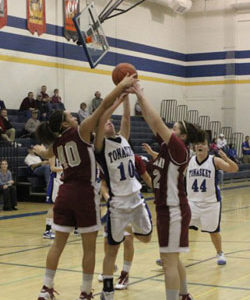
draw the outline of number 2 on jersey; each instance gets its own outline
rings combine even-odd
[[[135,167],[132,160],[129,160],[128,167],[128,173],[130,178],[133,178],[135,175]],[[124,164],[122,161],[118,167],[117,167],[120,171],[120,181],[123,181],[127,179],[125,173]]]
[[[206,184],[206,179],[203,180],[199,188],[198,185],[198,181],[199,180],[195,179],[192,186],[192,190],[195,192],[199,192],[200,189],[202,191],[200,192],[205,192],[207,191]]]

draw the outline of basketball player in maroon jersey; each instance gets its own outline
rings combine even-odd
[[[96,127],[100,117],[114,102],[120,95],[136,81],[133,76],[126,76],[108,96],[103,101],[93,114],[82,122],[79,127],[77,122],[70,112],[57,111],[52,114],[48,122],[42,123],[38,128],[36,133],[42,143],[49,145],[48,150],[43,146],[35,145],[35,150],[37,154],[45,158],[49,158],[55,155],[62,164],[64,175],[64,180],[59,189],[54,208],[54,228],[56,232],[55,240],[47,256],[46,269],[43,287],[39,295],[38,300],[50,300],[55,299],[54,292],[54,278],[60,257],[70,233],[77,226],[82,239],[82,245],[84,254],[82,263],[83,271],[83,280],[79,300],[92,298],[92,284],[95,262],[95,252],[97,232],[100,226],[99,205],[98,195],[95,188],[96,164],[94,153],[90,140],[91,134]]]
[[[185,269],[179,257],[179,253],[188,251],[188,231],[191,214],[184,188],[184,178],[183,174],[187,166],[189,159],[189,152],[187,146],[190,143],[197,142],[205,133],[188,122],[176,122],[172,131],[166,126],[159,115],[145,98],[142,89],[137,82],[129,91],[136,94],[139,103],[142,109],[143,116],[152,130],[162,141],[159,154],[153,162],[152,177],[155,199],[157,218],[157,227],[160,251],[161,259],[163,263],[167,300],[178,300],[176,299],[189,300],[193,299],[187,291],[186,273]]]

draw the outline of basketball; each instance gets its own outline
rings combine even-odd
[[[136,69],[132,64],[126,63],[119,63],[115,68],[112,73],[112,79],[115,85],[117,85],[127,74],[131,75],[135,73],[136,73],[136,79],[137,77],[137,73]]]

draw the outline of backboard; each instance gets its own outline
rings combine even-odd
[[[100,21],[95,7],[93,1],[83,10],[78,15],[73,18],[73,20],[79,36],[79,40],[80,44],[82,44],[87,57],[91,68],[95,68],[97,65],[108,51],[109,50],[109,46]]]

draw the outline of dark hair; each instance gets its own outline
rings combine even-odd
[[[65,120],[65,115],[63,111],[58,110],[52,113],[49,119],[49,121],[43,122],[39,125],[36,131],[36,136],[40,143],[42,143],[48,145],[53,144],[56,139],[58,136],[62,131],[62,124]]]
[[[197,125],[184,121],[179,121],[180,129],[181,134],[185,134],[187,135],[187,139],[185,140],[185,144],[188,145],[191,143],[196,143],[203,142],[206,140],[208,140],[206,136],[206,132],[203,130]]]

